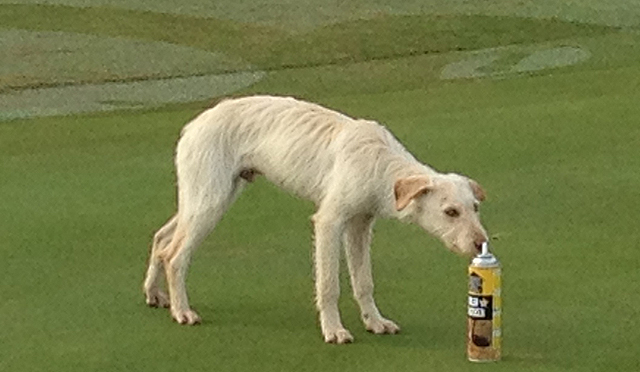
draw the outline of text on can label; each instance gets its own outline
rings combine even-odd
[[[475,319],[493,319],[493,296],[469,295],[468,300],[468,316]]]

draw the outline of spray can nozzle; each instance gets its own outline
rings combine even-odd
[[[481,246],[481,252],[476,256],[472,260],[472,264],[479,266],[493,266],[499,264],[496,258],[489,250],[489,243],[485,241]]]
[[[488,241],[487,243],[486,241],[482,243],[481,250],[481,255],[484,256],[488,255],[489,254],[488,245]]]

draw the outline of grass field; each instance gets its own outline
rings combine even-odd
[[[473,365],[465,359],[466,262],[415,227],[384,220],[376,224],[372,255],[380,309],[404,328],[397,336],[374,336],[364,331],[345,276],[341,306],[344,321],[357,340],[349,346],[323,344],[312,300],[310,203],[293,198],[260,179],[248,188],[197,254],[189,275],[190,300],[205,321],[200,327],[181,327],[171,321],[167,311],[146,308],[141,287],[151,235],[173,213],[175,200],[172,154],[181,127],[210,102],[150,104],[139,110],[118,110],[115,104],[98,113],[0,121],[0,371],[522,371],[640,371],[640,297],[637,293],[640,251],[636,206],[640,204],[640,22],[633,1],[575,1],[563,6],[544,0],[536,7],[503,0],[474,5],[461,1],[423,3],[360,0],[340,6],[313,0],[298,1],[220,2],[218,10],[202,11],[205,1],[159,1],[156,12],[143,1],[26,1],[0,1],[0,45],[10,45],[10,57],[0,55],[0,119],[20,116],[2,98],[39,88],[58,88],[243,72],[264,72],[260,80],[232,93],[236,95],[259,93],[294,95],[386,124],[416,156],[440,170],[464,172],[479,181],[489,193],[481,211],[504,269],[504,359],[491,365]],[[155,59],[146,61],[117,53],[134,53],[136,42]],[[44,34],[56,37],[54,49],[33,41]],[[83,42],[102,38],[107,51]],[[579,50],[579,59],[559,53]],[[173,49],[166,61],[156,60]],[[191,58],[181,63],[182,51]],[[461,74],[446,75],[452,68]]]

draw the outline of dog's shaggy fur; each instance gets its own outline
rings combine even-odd
[[[175,160],[177,172],[178,202],[177,213],[155,234],[144,289],[149,306],[169,306],[175,320],[182,324],[197,324],[201,318],[189,307],[184,280],[192,253],[212,230],[247,183],[260,175],[300,197],[313,201],[318,208],[314,216],[316,301],[325,342],[346,343],[354,339],[342,325],[338,308],[340,247],[345,249],[354,295],[359,305],[365,328],[377,334],[399,332],[399,326],[381,315],[374,301],[369,249],[372,227],[375,217],[390,217],[417,224],[443,241],[448,248],[460,254],[473,255],[488,237],[479,220],[478,205],[484,198],[484,192],[476,182],[458,174],[441,174],[416,160],[383,126],[371,121],[354,119],[320,106],[291,98],[256,96],[224,101],[203,113],[185,126],[178,144]],[[169,296],[158,288],[163,266],[165,270]]]

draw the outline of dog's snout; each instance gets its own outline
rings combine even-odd
[[[483,245],[486,243],[488,243],[488,239],[486,237],[482,236],[483,237],[477,237],[474,241],[474,247],[477,253],[480,253],[482,250]]]
[[[482,246],[484,242],[485,241],[480,242],[476,241],[474,244],[474,248],[475,247],[477,253],[480,253],[482,250]]]
[[[488,243],[489,239],[488,240],[488,236],[484,230],[485,229],[480,229],[482,230],[475,231],[472,239],[473,243],[476,253],[480,253],[482,251],[482,247],[484,243]]]

